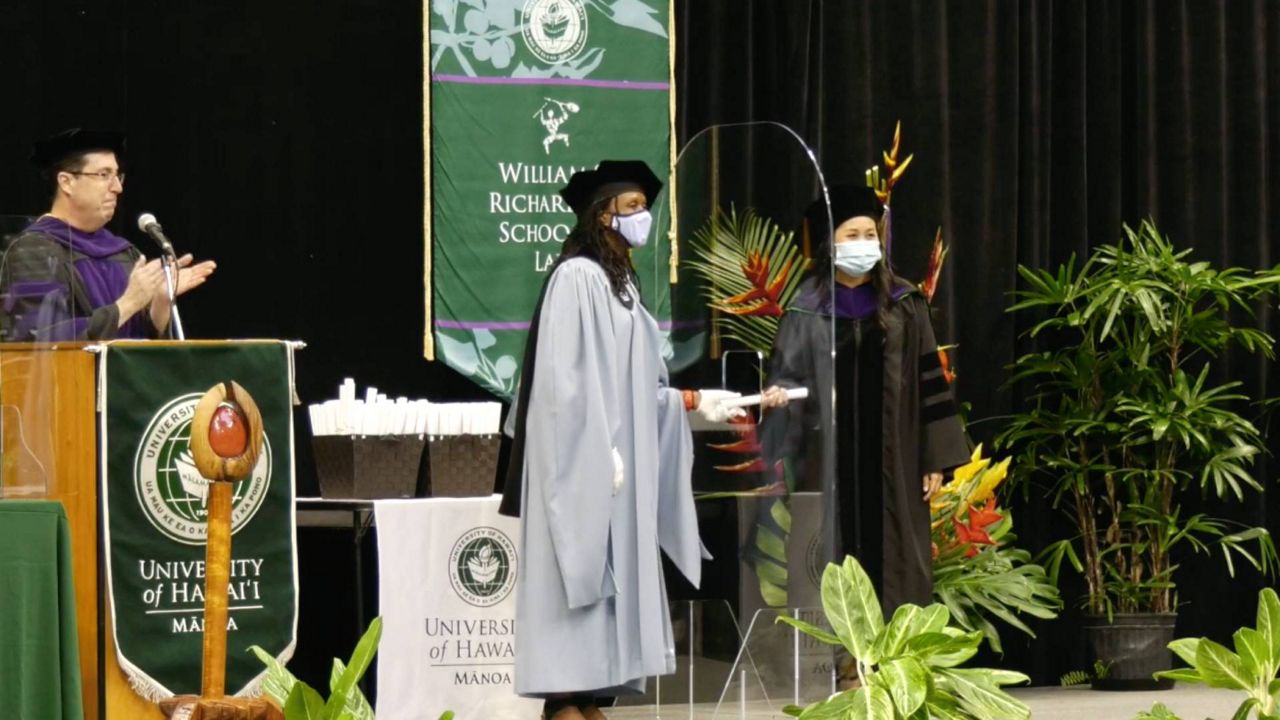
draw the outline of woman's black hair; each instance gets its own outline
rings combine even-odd
[[[600,219],[612,197],[606,197],[591,203],[579,213],[576,225],[565,240],[559,261],[581,256],[593,259],[604,269],[614,294],[626,308],[633,308],[635,298],[628,282],[635,283],[636,277],[628,252],[618,240],[610,236],[611,231],[601,223]]]

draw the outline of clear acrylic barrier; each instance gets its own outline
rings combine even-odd
[[[637,258],[642,287],[670,289],[659,317],[668,338],[668,365],[675,388],[722,388],[751,395],[770,385],[807,389],[809,397],[766,412],[750,407],[752,423],[706,424],[693,413],[695,478],[701,534],[716,559],[704,565],[703,584],[697,591],[670,580],[678,672],[651,680],[643,697],[620,698],[611,718],[697,718],[782,717],[783,706],[826,698],[833,689],[832,651],[775,620],[779,613],[796,613],[823,627],[818,588],[821,570],[834,555],[834,510],[823,499],[833,484],[835,422],[832,411],[835,384],[832,318],[820,309],[834,292],[827,239],[831,233],[827,188],[813,154],[796,133],[781,124],[765,122],[715,126],[696,134],[681,151],[674,174],[675,216],[663,200],[654,209],[658,228],[670,221],[675,243],[670,252]],[[678,257],[673,285],[670,266],[660,259]]]
[[[92,357],[82,349],[85,343],[75,342],[75,329],[87,320],[73,317],[73,290],[58,269],[70,253],[61,247],[46,248],[16,238],[34,218],[0,215],[0,498],[39,498],[56,496],[70,490],[59,487],[59,480],[83,476],[92,484],[94,391]],[[87,447],[88,469],[72,458]]]
[[[787,705],[804,706],[830,696],[836,690],[835,655],[832,646],[821,643],[788,625],[778,622],[778,616],[785,614],[831,631],[820,608],[762,609],[755,613],[748,628],[743,646],[712,714],[705,716],[725,720],[740,718],[787,717],[783,710]]]
[[[620,720],[647,718],[686,718],[690,720],[787,717],[782,710],[789,705],[805,705],[828,697],[835,690],[834,657],[833,649],[776,620],[784,613],[830,630],[818,608],[763,609],[753,613],[746,628],[740,626],[727,601],[685,601],[670,604],[676,640],[676,673],[650,680],[645,695],[620,697],[609,715]]]

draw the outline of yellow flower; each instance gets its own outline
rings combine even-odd
[[[1011,458],[1006,458],[984,473],[975,489],[968,499],[971,504],[979,504],[989,499],[993,496],[995,488],[999,486],[1006,478]]]
[[[954,478],[952,482],[959,486],[963,485],[975,477],[990,464],[990,458],[975,458],[970,462],[957,468],[954,473]]]
[[[995,494],[996,490],[1009,474],[1009,465],[1010,457],[1006,457],[984,473],[978,483],[978,487],[974,488],[973,495],[969,495],[969,502],[976,506],[981,502],[985,502]]]

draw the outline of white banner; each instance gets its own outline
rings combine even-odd
[[[458,720],[526,720],[539,714],[542,701],[517,698],[513,689],[516,578],[520,568],[517,552],[519,520],[498,514],[499,496],[484,498],[447,498],[378,501],[374,504],[379,553],[380,603],[383,631],[377,666],[377,715],[396,720],[437,720],[444,710],[454,710]]]

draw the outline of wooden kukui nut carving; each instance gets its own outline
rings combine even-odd
[[[251,396],[237,382],[229,381],[215,386],[208,391],[197,404],[191,427],[190,448],[196,466],[203,477],[215,482],[234,482],[248,477],[262,452],[263,438],[261,414]]]
[[[261,454],[264,441],[261,414],[249,393],[233,380],[211,387],[197,404],[191,426],[189,445],[197,471],[210,482],[208,505],[208,533],[205,568],[206,586],[202,662],[201,695],[174,698],[161,705],[162,711],[173,720],[282,720],[281,710],[267,700],[225,697],[225,681],[228,608],[228,588],[231,553],[231,511],[234,483],[250,476]]]

